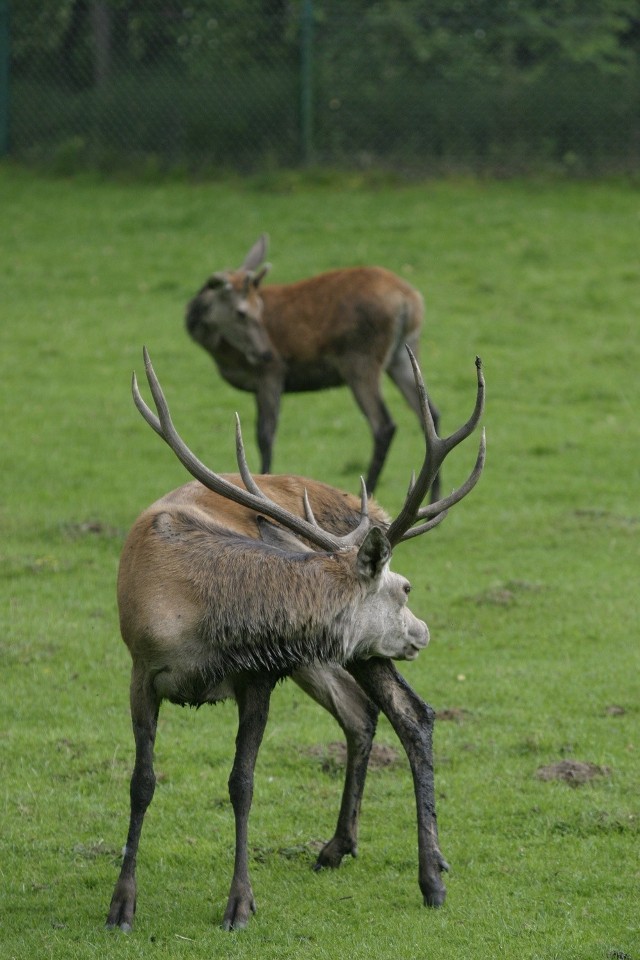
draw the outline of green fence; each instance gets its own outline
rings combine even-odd
[[[572,3],[567,0],[475,0],[446,2],[331,0],[184,0],[14,0],[7,18],[5,0],[0,0],[0,58],[9,81],[6,91],[0,78],[0,148],[18,160],[66,170],[89,166],[105,169],[139,164],[166,169],[255,171],[308,164],[391,169],[408,174],[447,170],[485,170],[509,173],[551,167],[586,173],[636,169],[640,155],[640,6],[635,0]]]

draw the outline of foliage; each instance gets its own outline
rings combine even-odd
[[[5,306],[0,341],[4,460],[0,481],[2,699],[0,703],[2,798],[0,937],[5,958],[171,957],[370,958],[602,960],[640,956],[637,904],[639,659],[636,642],[639,504],[637,334],[639,192],[626,183],[426,182],[400,188],[359,175],[273,176],[272,180],[210,184],[44,179],[7,167],[0,169]],[[233,748],[235,709],[162,710],[157,746],[160,782],[141,841],[138,923],[131,937],[106,935],[102,927],[125,835],[132,742],[128,713],[128,656],[118,636],[114,586],[121,540],[140,508],[185,479],[183,469],[132,408],[128,382],[146,342],[167,392],[177,426],[202,458],[224,470],[234,465],[233,414],[240,410],[252,465],[253,399],[228,387],[183,331],[183,306],[211,270],[236,263],[261,230],[270,230],[274,282],[349,263],[381,263],[409,278],[425,294],[427,309],[421,364],[447,430],[462,422],[474,392],[474,353],[483,356],[488,386],[488,465],[479,486],[432,535],[397,548],[393,565],[412,579],[412,608],[431,625],[431,647],[403,670],[414,687],[443,714],[436,727],[436,777],[441,842],[451,866],[448,901],[440,912],[424,910],[418,896],[412,790],[405,762],[370,771],[363,809],[359,857],[334,873],[312,873],[315,846],[332,832],[342,783],[317,753],[341,735],[332,720],[288,683],[277,689],[260,758],[250,830],[252,876],[260,910],[244,935],[230,937],[218,929],[231,872],[233,827],[226,786]],[[306,473],[353,491],[370,452],[370,437],[346,390],[289,398],[282,411],[275,469]],[[397,509],[421,453],[416,420],[389,386],[385,388],[399,428],[378,493],[387,509]],[[608,771],[582,787],[536,778],[538,769],[572,758]],[[447,467],[445,484],[453,486],[467,473],[476,451],[459,450]],[[389,725],[381,721],[377,741],[398,746]]]
[[[637,23],[637,5],[631,0],[614,1],[609,3],[593,0],[589,3],[526,2],[478,0],[472,3],[387,1],[343,4],[326,0],[318,3],[318,18],[332,39],[334,56],[351,62],[366,60],[373,75],[392,76],[401,64],[408,71],[419,69],[447,80],[497,78],[504,82],[514,71],[531,77],[560,63],[590,65],[603,72],[627,68],[638,53],[638,39],[635,35],[635,51],[629,43]],[[335,30],[334,21],[352,22],[355,17],[361,21],[360,31]]]
[[[579,172],[637,166],[640,21],[635,0],[528,0],[423,3],[419,0],[349,0],[314,0],[309,101],[316,161],[362,168],[379,164],[420,172],[448,168],[521,172],[533,163]],[[206,0],[61,0],[46,4],[25,0],[12,10],[12,148],[14,155],[41,163],[67,155],[71,143],[79,165],[105,168],[141,159],[175,167],[250,170],[298,165],[312,149],[302,134],[300,75],[303,0],[239,0],[223,3]]]
[[[111,29],[110,41],[117,59],[125,57],[134,63],[148,65],[164,58],[180,61],[197,76],[208,70],[212,58],[223,57],[230,66],[239,69],[255,62],[257,52],[266,40],[271,51],[277,38],[281,38],[281,54],[285,50],[297,20],[293,14],[286,16],[282,5],[255,0],[213,4],[207,0],[170,0],[161,4],[156,0],[105,0],[97,4],[107,11]],[[44,6],[36,0],[26,0],[12,10],[13,60],[19,70],[50,55],[53,69],[53,57],[65,53],[73,57],[90,56],[95,42],[95,22],[92,18],[92,4],[86,0],[57,0]]]
[[[591,0],[579,3],[568,0],[476,0],[470,3],[438,1],[426,5],[420,0],[352,0],[347,4],[333,0],[314,0],[313,9],[317,27],[332,38],[333,52],[349,62],[365,57],[371,70],[383,73],[397,63],[405,63],[409,68],[425,64],[447,76],[496,74],[505,68],[539,69],[542,64],[556,61],[592,64],[606,71],[627,66],[640,47],[636,0]],[[160,6],[156,0],[104,0],[102,5],[111,10],[119,41],[127,43],[135,59],[149,60],[170,45],[177,45],[178,53],[200,73],[207,71],[211,59],[225,50],[239,69],[255,61],[265,43],[270,47],[279,38],[284,48],[296,38],[302,0],[289,4],[276,0],[239,0],[217,4],[206,0],[169,0]],[[15,57],[18,64],[47,50],[61,53],[76,21],[91,15],[88,0],[61,0],[43,5],[36,0],[25,0],[12,11]],[[360,23],[360,30],[340,29],[341,25]]]

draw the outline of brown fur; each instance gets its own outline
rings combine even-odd
[[[337,535],[343,535],[351,531],[357,524],[360,506],[359,498],[324,483],[295,475],[259,475],[254,478],[262,490],[273,500],[294,513],[302,516],[303,495],[306,490],[315,516],[320,526],[330,530]],[[208,489],[197,481],[191,481],[168,494],[157,503],[195,507],[216,518],[218,523],[228,529],[256,538],[260,535],[256,523],[257,512],[239,506],[222,496]],[[383,528],[389,524],[389,516],[375,500],[369,500],[369,514],[371,519]],[[240,475],[231,473],[223,476],[237,485],[242,486]],[[156,509],[156,503],[150,509]]]
[[[345,358],[353,353],[364,354],[382,369],[396,350],[406,342],[416,343],[423,319],[423,300],[419,293],[400,277],[381,267],[360,267],[336,270],[290,284],[268,285],[261,288],[260,294],[263,304],[263,323],[277,352],[288,365],[306,365],[325,364],[345,376]],[[233,284],[237,284],[241,277],[237,273],[230,276]]]
[[[134,659],[151,663],[157,691],[174,702],[198,704],[218,698],[214,691],[223,678],[237,670],[264,669],[285,672],[318,659],[328,662],[342,660],[341,613],[350,610],[361,589],[354,568],[355,550],[329,555],[312,551],[287,553],[262,541],[257,513],[233,503],[193,481],[162,497],[137,519],[124,546],[118,576],[118,599],[122,635]],[[340,534],[349,532],[358,522],[359,501],[354,497],[305,478],[262,476],[255,480],[272,499],[301,516],[304,489],[320,524]],[[384,528],[388,517],[374,502],[369,515]],[[240,475],[228,475],[224,478],[241,485]]]
[[[336,833],[319,854],[316,867],[338,866],[345,854],[355,854],[359,808],[377,714],[375,702],[391,686],[401,685],[403,700],[385,707],[390,717],[399,708],[403,726],[399,732],[416,773],[430,756],[431,712],[405,685],[388,660],[363,660],[371,666],[371,690],[367,693],[369,667],[365,667],[356,683],[342,665],[350,659],[344,644],[359,619],[359,610],[381,576],[391,604],[402,610],[409,584],[403,578],[380,571],[371,578],[360,571],[363,546],[332,553],[310,549],[291,535],[292,550],[281,549],[259,539],[264,530],[258,513],[218,496],[195,480],[159,499],[138,518],[125,542],[117,581],[122,634],[132,656],[131,709],[137,756],[131,781],[131,816],[123,863],[113,895],[106,925],[131,930],[136,903],[136,857],[144,813],[154,794],[153,750],[159,706],[163,699],[196,706],[231,696],[237,699],[240,719],[235,762],[228,785],[237,823],[236,864],[223,923],[226,930],[244,927],[255,906],[248,873],[246,834],[255,760],[266,721],[271,688],[278,678],[292,673],[301,687],[332,713],[344,729],[349,747],[348,768]],[[270,498],[302,516],[302,498],[305,488],[318,523],[340,537],[357,527],[361,505],[355,497],[305,478],[261,476],[254,479]],[[439,873],[446,866],[431,828],[420,827],[422,858],[429,871],[421,881],[426,901],[438,905],[445,896]],[[432,820],[432,782],[427,778],[416,787],[428,801],[419,800],[418,816]],[[420,647],[428,640],[427,628],[406,610],[410,633]],[[387,529],[387,515],[372,501],[369,508],[372,525]],[[386,663],[389,673],[381,687],[376,663]],[[239,484],[239,475],[224,478]]]
[[[255,908],[248,863],[248,823],[256,758],[266,725],[271,691],[277,680],[291,673],[298,684],[334,716],[345,732],[348,749],[347,771],[336,832],[317,857],[316,868],[338,866],[347,853],[355,854],[360,803],[378,710],[384,711],[405,747],[413,776],[418,821],[419,881],[425,904],[439,906],[446,896],[440,873],[448,868],[438,846],[435,812],[432,733],[435,712],[416,695],[394,668],[392,659],[414,659],[429,641],[428,627],[407,608],[410,584],[387,567],[393,545],[427,530],[476,485],[484,463],[484,436],[472,474],[455,492],[427,508],[419,506],[445,456],[474,430],[482,413],[484,390],[480,361],[476,360],[478,388],[474,413],[452,436],[440,439],[428,414],[428,400],[415,358],[416,388],[421,395],[428,454],[398,516],[391,522],[375,503],[369,505],[323,484],[293,476],[252,478],[246,469],[243,446],[238,439],[238,463],[243,475],[219,475],[197,460],[176,431],[162,390],[145,350],[145,367],[157,414],[144,402],[134,376],[132,387],[134,402],[149,425],[164,439],[196,480],[155,501],[136,521],[125,543],[117,581],[122,635],[132,655],[130,698],[136,757],[130,785],[130,822],[122,865],[111,901],[106,925],[130,931],[136,907],[136,859],[144,816],[155,790],[153,751],[161,700],[197,705],[233,697],[238,704],[239,722],[229,792],[237,826],[234,871],[223,922],[225,930],[244,927]]]
[[[408,282],[382,267],[357,267],[335,270],[292,283],[260,286],[266,270],[256,272],[245,264],[240,269],[213,275],[186,307],[186,326],[192,338],[211,354],[222,377],[238,389],[254,393],[257,401],[257,436],[263,474],[269,472],[282,392],[314,391],[347,384],[373,431],[374,448],[367,476],[367,489],[372,493],[384,463],[396,427],[381,394],[381,377],[386,370],[414,411],[419,414],[412,371],[405,348],[407,344],[417,356],[424,311],[422,296]],[[253,250],[247,260],[253,267],[260,258]],[[432,412],[437,422],[437,411],[432,404]],[[259,250],[264,255],[265,240]]]

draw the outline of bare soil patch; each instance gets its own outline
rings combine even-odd
[[[452,707],[450,708],[443,708],[436,711],[436,720],[454,722],[461,724],[465,720],[469,713],[466,709],[457,707]]]
[[[346,744],[342,742],[329,742],[331,743],[312,746],[308,751],[311,756],[319,758],[323,772],[331,774],[345,766],[347,753]],[[398,750],[392,745],[381,743],[374,743],[372,749],[369,762],[369,769],[379,769],[391,767],[397,763],[400,755]]]
[[[540,767],[536,772],[536,778],[545,781],[560,780],[574,787],[583,785],[599,777],[608,777],[611,772],[609,768],[587,762],[568,759]]]

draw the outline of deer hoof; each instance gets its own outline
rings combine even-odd
[[[442,906],[446,898],[446,888],[443,886],[438,890],[431,891],[427,894],[424,894],[423,898],[424,906],[435,908]]]
[[[118,929],[125,934],[128,934],[132,932],[133,928],[132,924],[125,921],[119,924],[107,922],[105,926],[107,930],[114,930]]]
[[[446,889],[439,876],[432,878],[421,884],[421,890],[423,894],[423,902],[425,906],[435,908],[442,906],[446,897]]]
[[[334,837],[322,848],[312,869],[317,872],[325,868],[337,869],[341,864],[342,860],[347,853],[355,858],[357,854],[356,844],[349,841],[345,842]]]
[[[135,883],[118,883],[113,895],[106,923],[106,930],[119,929],[125,933],[130,933],[133,928],[133,922],[136,905]]]
[[[256,905],[250,890],[247,895],[230,895],[224,917],[221,926],[224,931],[233,931],[242,930],[247,927],[251,914],[256,912]]]

